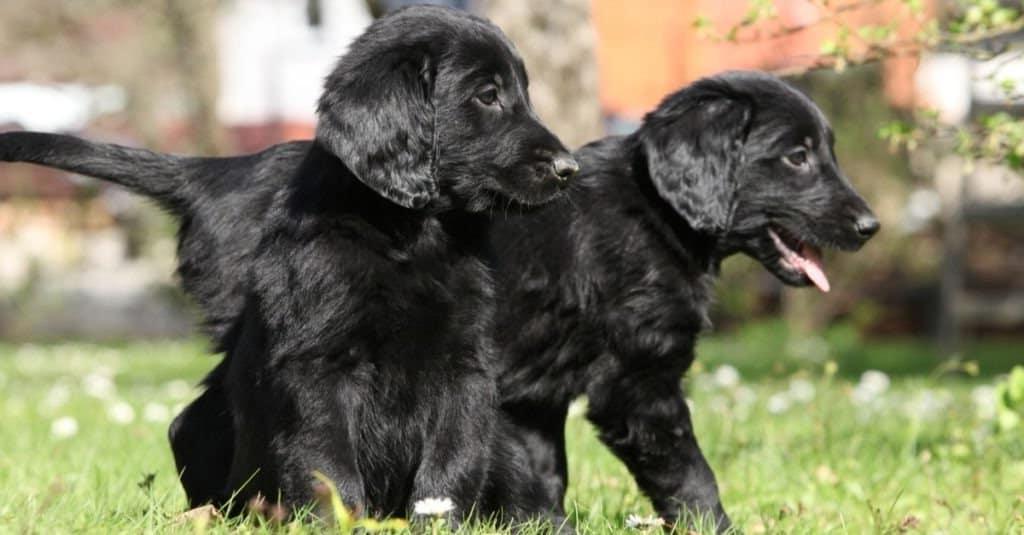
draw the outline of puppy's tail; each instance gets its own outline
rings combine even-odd
[[[92,142],[72,136],[47,133],[25,132],[0,133],[0,161],[15,162],[27,162],[60,169],[116,183],[155,200],[167,209],[176,212],[188,201],[185,180],[190,167],[188,158],[157,153],[152,151],[109,144]]]

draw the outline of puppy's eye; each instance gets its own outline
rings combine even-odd
[[[494,87],[489,87],[475,95],[478,101],[486,106],[495,106],[498,102],[498,90]]]
[[[807,151],[801,148],[793,151],[783,156],[782,159],[786,164],[794,168],[802,170],[807,169],[809,162]]]

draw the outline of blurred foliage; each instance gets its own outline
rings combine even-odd
[[[125,88],[128,99],[125,113],[99,118],[93,126],[113,132],[128,131],[140,136],[143,145],[164,149],[187,150],[214,153],[220,148],[213,107],[217,83],[211,25],[218,0],[94,0],[87,2],[72,0],[4,0],[0,5],[0,50],[4,50],[0,71],[7,78],[32,80],[38,82],[76,82],[90,84],[116,84]],[[185,118],[190,135],[180,140],[167,140],[166,122]],[[186,141],[193,146],[175,146],[175,141]]]
[[[997,399],[997,426],[1002,431],[1007,432],[1018,428],[1024,418],[1024,366],[1015,366],[1007,379],[999,384],[996,391]]]
[[[828,23],[836,28],[833,37],[820,43],[819,56],[798,71],[826,69],[842,72],[851,66],[902,56],[915,56],[929,52],[954,52],[973,59],[986,60],[998,57],[1013,60],[1024,58],[1024,51],[1010,35],[1024,29],[1024,2],[1001,2],[997,0],[959,0],[942,4],[939,13],[930,13],[925,0],[897,0],[903,7],[901,15],[881,24],[858,25],[846,22],[842,14],[892,3],[892,0],[866,0],[842,2],[833,0],[816,0],[809,2],[819,10],[819,18],[809,23],[792,26],[779,26],[769,33],[762,31],[762,27],[778,21],[778,11],[771,0],[748,0],[747,12],[740,22],[720,32],[708,17],[698,17],[693,26],[711,39],[733,42],[766,39],[799,32]],[[980,159],[1004,164],[1016,169],[1024,168],[1024,119],[1004,113],[981,115],[964,125],[943,124],[934,110],[921,109],[909,120],[890,121],[878,126],[878,134],[889,142],[892,148],[917,149],[923,139],[946,141],[969,161]],[[997,67],[988,76],[1000,86],[1008,104],[1018,102],[1024,97],[1024,91],[1015,80],[1003,76]],[[901,31],[908,23],[916,29],[908,35]]]
[[[694,365],[697,371],[714,368],[727,363],[739,369],[745,377],[758,378],[784,377],[802,370],[822,371],[833,367],[841,377],[854,378],[869,370],[883,370],[894,376],[953,377],[992,377],[1007,373],[1020,363],[1023,349],[1015,339],[994,337],[967,342],[955,359],[943,361],[944,355],[926,341],[908,337],[893,337],[867,340],[857,327],[850,323],[841,323],[825,328],[813,335],[794,335],[794,328],[789,322],[777,319],[751,322],[724,335],[701,337],[697,353],[701,357]],[[1022,411],[1022,398],[1015,398],[1017,412]]]

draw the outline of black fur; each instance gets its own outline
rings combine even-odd
[[[496,396],[490,333],[494,294],[486,265],[488,214],[496,207],[529,206],[553,200],[577,166],[560,142],[539,123],[528,102],[526,73],[511,44],[494,25],[460,12],[434,7],[405,8],[377,21],[351,48],[328,79],[320,107],[316,141],[278,145],[258,155],[219,159],[179,158],[48,134],[10,133],[0,135],[0,160],[41,163],[115,181],[153,198],[181,219],[178,267],[186,290],[197,300],[226,358],[206,380],[208,390],[174,421],[169,434],[190,503],[225,503],[236,490],[235,505],[258,493],[294,507],[313,499],[312,470],[321,470],[337,484],[347,505],[372,515],[406,514],[412,501],[427,497],[451,497],[458,507],[455,516],[467,513],[480,497],[493,448]]]
[[[601,437],[628,466],[661,515],[671,520],[683,509],[715,515],[721,529],[728,525],[711,471],[699,449],[678,381],[692,362],[694,341],[706,324],[714,277],[721,260],[739,251],[753,257],[789,285],[807,285],[807,277],[784,266],[765,229],[825,247],[857,249],[878,227],[869,209],[838,170],[832,150],[832,133],[820,111],[805,97],[774,78],[756,73],[732,73],[701,81],[665,99],[634,136],[606,138],[577,151],[586,172],[570,191],[569,206],[554,206],[504,222],[490,234],[498,255],[501,287],[498,329],[502,415],[498,423],[500,437],[481,509],[523,516],[549,511],[561,516],[567,475],[564,445],[564,422],[569,401],[582,393],[590,396],[589,418],[599,427]],[[230,413],[215,384],[175,421],[172,437],[204,436],[203,442],[180,441],[174,447],[179,456],[216,458],[225,446],[207,433],[230,426]],[[799,171],[779,159],[810,138],[811,172]],[[212,477],[194,489],[218,488]]]
[[[712,516],[723,530],[730,524],[719,500],[715,478],[699,448],[679,381],[694,359],[694,343],[706,324],[714,277],[723,258],[740,251],[756,259],[789,285],[807,285],[807,277],[784,266],[766,231],[774,228],[795,246],[798,241],[853,250],[860,247],[878,227],[868,207],[839,171],[832,149],[832,133],[823,115],[809,99],[772,76],[756,73],[729,73],[699,81],[665,99],[634,135],[607,138],[586,146],[575,153],[584,170],[569,191],[568,202],[496,224],[492,232],[497,258],[500,306],[496,319],[503,418],[500,431],[522,473],[534,475],[530,493],[500,489],[506,495],[530,494],[532,509],[562,512],[567,480],[564,427],[568,404],[580,394],[589,397],[588,418],[598,427],[601,440],[626,464],[661,516],[674,521],[682,510]],[[803,150],[809,165],[793,167],[782,158]]]

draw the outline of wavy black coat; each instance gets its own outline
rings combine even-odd
[[[488,214],[497,206],[532,206],[555,198],[577,166],[560,142],[538,121],[528,101],[526,72],[512,44],[492,24],[461,12],[434,7],[411,7],[378,20],[350,48],[326,82],[318,110],[317,140],[277,145],[260,154],[233,158],[183,158],[49,134],[16,132],[0,134],[0,160],[35,162],[115,181],[153,199],[179,218],[179,272],[186,290],[198,302],[212,336],[227,356],[205,380],[206,391],[173,422],[169,437],[190,503],[234,504],[236,511],[256,495],[298,507],[315,499],[314,470],[334,481],[347,505],[363,515],[407,515],[414,500],[447,496],[455,502],[454,520],[469,512],[480,498],[493,455],[497,403],[491,334],[494,299],[489,269]]]
[[[525,215],[499,220],[492,230],[500,303],[495,322],[503,419],[499,431],[512,453],[507,457],[534,480],[524,489],[495,487],[494,497],[561,516],[568,477],[564,432],[568,406],[578,395],[588,396],[587,418],[598,428],[600,439],[624,462],[661,517],[673,522],[684,512],[692,526],[695,514],[710,518],[723,531],[731,524],[720,502],[715,476],[701,451],[679,381],[695,359],[694,344],[707,326],[715,276],[723,259],[739,251],[753,257],[789,285],[809,285],[809,279],[783,262],[767,231],[772,229],[816,246],[856,249],[878,229],[870,210],[838,169],[832,149],[832,133],[823,115],[811,101],[776,78],[761,73],[733,72],[701,80],[666,98],[633,135],[608,138],[586,145],[575,153],[582,170],[564,202]]]

